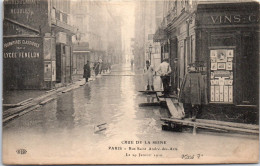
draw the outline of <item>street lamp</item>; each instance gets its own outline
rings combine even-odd
[[[151,44],[150,44],[149,49],[149,53],[150,65],[151,63],[151,58],[152,48],[153,48]]]

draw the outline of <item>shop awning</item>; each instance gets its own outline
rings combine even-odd
[[[153,41],[156,42],[161,42],[167,40],[167,32],[162,28],[158,28],[153,38]]]

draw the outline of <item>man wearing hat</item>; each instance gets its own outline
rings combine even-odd
[[[84,77],[85,79],[86,84],[88,82],[88,78],[89,78],[91,74],[89,73],[91,73],[90,68],[89,62],[88,60],[86,64],[85,64],[83,69],[84,69],[83,79]]]
[[[161,79],[163,83],[164,92],[163,92],[165,96],[168,96],[169,94],[169,89],[170,79],[170,75],[171,71],[172,71],[167,58],[165,58],[161,64],[160,64],[158,68],[157,73],[160,74]]]
[[[202,96],[201,92],[203,88],[203,79],[201,73],[197,71],[197,65],[194,63],[190,63],[188,66],[188,73],[186,74],[181,86],[180,97],[180,103],[181,101],[184,105],[185,117],[191,117],[193,122],[194,121],[196,120],[197,113],[201,111],[200,108],[201,108],[202,100]]]

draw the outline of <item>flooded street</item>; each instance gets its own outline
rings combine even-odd
[[[200,131],[195,135],[192,134],[192,130],[187,129],[183,132],[173,132],[161,130],[161,123],[160,118],[169,116],[168,110],[159,106],[149,107],[139,107],[139,104],[154,100],[156,102],[155,96],[148,96],[137,91],[143,90],[144,86],[141,71],[135,71],[128,65],[120,65],[113,68],[110,76],[103,76],[79,88],[56,97],[58,98],[44,106],[8,123],[3,130],[3,155],[16,158],[18,163],[29,157],[32,161],[36,161],[40,158],[46,158],[43,163],[53,163],[68,162],[95,163],[97,159],[102,158],[99,163],[105,163],[112,161],[113,157],[119,157],[122,159],[120,163],[160,163],[174,161],[175,163],[184,162],[190,163],[195,162],[206,162],[213,158],[220,158],[225,159],[225,156],[230,156],[225,160],[221,162],[232,162],[230,155],[240,156],[241,160],[258,156],[256,151],[255,156],[247,156],[248,152],[256,149],[254,148],[258,141],[258,136],[234,134],[228,134],[212,132]],[[27,155],[19,155],[15,152],[19,149],[26,149]],[[184,155],[191,156],[196,156],[191,159],[183,157]],[[142,160],[150,158],[150,160]]]

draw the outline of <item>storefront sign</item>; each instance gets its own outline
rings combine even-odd
[[[258,23],[259,21],[259,16],[257,15],[251,14],[253,15],[214,15],[208,16],[209,21],[210,19],[209,23],[214,24],[239,24],[254,23]]]
[[[3,66],[4,80],[4,84],[6,88],[22,89],[36,89],[40,87],[40,83],[43,77],[43,49],[42,42],[43,42],[41,37],[15,37],[17,38],[9,37],[3,37]]]
[[[40,58],[41,54],[41,46],[40,42],[38,38],[33,38],[35,39],[29,38],[31,39],[15,39],[4,42],[3,49],[3,58],[6,59],[27,58]]]
[[[25,26],[31,28],[31,30],[44,32],[48,30],[49,30],[48,23],[48,1],[46,0],[7,0],[5,1],[4,2],[4,18],[13,21],[17,22],[18,24],[27,25]],[[13,34],[18,34],[17,30],[14,29],[12,33]],[[5,34],[3,35],[7,35],[9,34]]]
[[[56,42],[59,43],[67,44],[67,34],[63,32],[58,32],[56,35]]]

